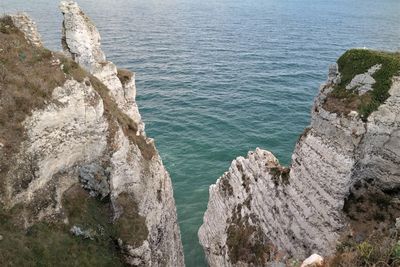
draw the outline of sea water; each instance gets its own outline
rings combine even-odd
[[[205,266],[204,256],[196,235],[208,202],[208,187],[229,168],[232,159],[258,147],[272,151],[283,164],[289,164],[294,145],[299,135],[309,123],[311,105],[321,83],[326,79],[328,66],[349,48],[361,47],[395,51],[400,49],[400,0],[154,0],[77,0],[80,5],[96,24],[102,36],[103,47],[109,59],[119,66],[136,72],[137,100],[149,136],[154,138],[163,160],[172,177],[187,267]],[[36,20],[45,44],[52,49],[60,50],[61,23],[62,19],[57,0],[0,0],[0,12],[26,11]]]

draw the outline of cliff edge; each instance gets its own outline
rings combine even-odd
[[[290,167],[282,167],[272,153],[258,148],[245,157],[239,157],[233,161],[228,171],[211,186],[208,207],[204,217],[204,222],[199,231],[199,238],[210,266],[263,266],[274,260],[285,262],[290,258],[303,259],[313,253],[329,256],[335,253],[337,247],[349,241],[347,234],[356,245],[368,241],[371,234],[379,229],[388,236],[388,232],[399,216],[400,158],[400,54],[355,49],[347,52],[330,68],[327,82],[321,86],[312,108],[311,124],[300,137],[295,147]],[[353,266],[362,266],[360,262]]]
[[[62,41],[64,53],[52,52],[44,48],[34,22],[25,14],[6,16],[0,19],[0,211],[0,262],[10,266],[55,265],[114,266],[184,266],[183,253],[171,181],[152,139],[146,136],[135,98],[136,91],[134,73],[118,68],[106,59],[100,45],[100,35],[93,23],[74,1],[61,1],[60,8],[64,16]]]

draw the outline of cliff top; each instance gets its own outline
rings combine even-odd
[[[0,176],[0,235],[4,238],[0,242],[0,262],[6,262],[21,266],[46,265],[57,265],[60,261],[73,262],[72,265],[111,265],[119,266],[123,265],[115,248],[110,247],[112,236],[129,237],[132,244],[140,243],[147,237],[147,229],[144,223],[144,217],[138,216],[136,207],[130,206],[130,213],[123,215],[116,225],[111,224],[112,211],[109,203],[90,197],[88,193],[79,186],[73,187],[63,195],[62,200],[65,214],[68,218],[70,223],[92,229],[101,229],[106,234],[95,240],[82,240],[73,236],[70,232],[69,226],[63,223],[57,218],[50,222],[43,222],[37,223],[25,229],[24,219],[27,215],[22,206],[18,205],[11,209],[7,209],[7,173],[14,162],[14,156],[18,153],[27,137],[24,121],[36,111],[44,109],[51,104],[64,106],[52,98],[53,91],[58,87],[64,85],[69,79],[90,84],[103,100],[106,113],[110,120],[114,120],[119,123],[132,142],[138,144],[144,156],[151,157],[154,148],[146,143],[145,137],[135,135],[137,126],[118,106],[110,96],[107,87],[96,78],[83,69],[75,62],[61,53],[52,52],[42,46],[40,40],[34,35],[29,35],[13,21],[23,18],[23,22],[32,21],[26,16],[22,14],[15,16],[8,16],[0,17],[0,155],[1,161]],[[21,181],[12,181],[19,190],[26,190],[35,175],[37,166],[32,165],[25,170],[21,170],[22,177]],[[40,202],[33,212],[41,212]],[[125,71],[121,72],[126,76],[131,75]],[[129,236],[132,232],[136,233],[135,237]],[[124,200],[126,203],[118,203],[123,206],[129,201]],[[36,37],[31,41],[30,36]]]
[[[339,74],[338,82],[334,85],[334,89],[328,96],[324,106],[326,110],[340,114],[347,114],[353,110],[358,112],[363,120],[366,120],[370,114],[378,108],[389,96],[389,90],[391,86],[393,76],[400,74],[400,53],[394,53],[361,49],[351,49],[344,53],[337,61]]]

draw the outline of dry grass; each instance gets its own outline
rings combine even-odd
[[[111,221],[111,211],[109,198],[105,202],[89,197],[88,193],[77,185],[66,192],[63,197],[64,214],[68,217],[70,224],[65,226],[56,217],[52,223],[38,223],[34,225],[27,231],[17,226],[21,222],[20,217],[24,209],[18,210],[6,211],[0,206],[0,233],[4,238],[0,243],[0,266],[121,266],[120,257],[116,250],[115,240],[120,236],[133,245],[140,245],[143,240],[147,238],[148,233],[143,217],[138,216],[136,203],[128,196],[122,195],[118,200],[124,212],[115,225]],[[62,86],[67,79],[74,79],[81,82],[87,76],[95,89],[101,96],[104,102],[105,112],[112,130],[109,141],[120,125],[132,143],[137,144],[146,159],[150,159],[157,153],[153,143],[148,144],[145,136],[136,136],[137,126],[129,117],[120,110],[115,102],[110,96],[108,89],[97,79],[88,73],[70,59],[41,47],[35,47],[27,43],[22,33],[12,25],[10,17],[2,17],[0,21],[0,142],[5,145],[0,151],[1,164],[0,173],[0,195],[4,196],[4,187],[8,171],[14,162],[14,156],[18,153],[21,143],[27,138],[22,122],[33,113],[31,111],[42,109],[52,101],[52,91],[58,86]],[[83,240],[70,234],[69,230],[72,225],[78,225],[85,229],[90,228],[96,232],[96,240]],[[19,186],[24,190],[34,178],[34,164],[25,170],[21,168],[23,178]],[[46,203],[37,202],[35,207],[26,207],[37,210],[48,204],[52,196],[46,195],[45,191],[40,196]],[[128,74],[122,71],[121,79],[129,78]]]
[[[91,197],[79,186],[75,186],[65,193],[63,201],[66,213],[69,214],[70,224],[66,225],[60,222],[43,222],[35,224],[27,229],[18,226],[19,222],[19,216],[21,212],[17,207],[10,211],[5,211],[0,205],[0,234],[4,237],[0,242],[0,260],[1,266],[124,266],[115,245],[110,220],[107,211],[107,205]],[[75,223],[85,229],[92,229],[97,233],[94,240],[85,239],[71,235],[69,230]]]
[[[283,167],[283,166],[278,165],[274,167],[270,167],[269,172],[272,177],[271,177],[274,182],[275,186],[278,186],[279,184],[283,185],[287,185],[291,182],[289,181],[290,175],[290,168]]]
[[[138,127],[134,121],[127,115],[120,110],[114,100],[110,96],[108,88],[96,78],[90,75],[90,81],[95,90],[98,92],[103,100],[106,114],[111,125],[113,123],[112,121],[116,120],[122,128],[124,134],[128,137],[130,141],[137,145],[141,151],[142,154],[145,159],[150,160],[157,154],[156,149],[154,143],[147,143],[147,138],[142,135],[136,135]]]
[[[349,219],[350,225],[350,229],[342,235],[341,243],[337,247],[335,255],[327,260],[327,266],[334,267],[373,266],[380,266],[391,267],[400,266],[400,253],[399,232],[395,229],[394,225],[396,218],[400,217],[400,205],[397,197],[393,197],[392,193],[386,193],[367,183],[358,183],[345,203],[344,210]]]
[[[111,127],[115,131],[110,134],[111,138],[117,129],[116,121],[121,126],[126,136],[139,147],[144,158],[150,160],[157,153],[153,143],[147,143],[146,137],[136,135],[137,125],[124,113],[120,110],[115,102],[110,96],[108,89],[97,79],[81,68],[78,64],[62,55],[53,53],[42,47],[35,47],[28,43],[21,32],[15,28],[9,17],[0,18],[0,139],[4,146],[0,151],[0,156],[3,160],[0,170],[0,194],[4,195],[6,175],[13,160],[13,155],[17,154],[21,143],[26,137],[22,122],[35,110],[42,109],[50,102],[53,90],[58,86],[62,86],[66,80],[71,78],[81,82],[88,76],[96,91],[100,94],[104,102],[107,117]],[[28,172],[27,175],[20,175],[22,181],[14,181],[17,189],[32,181]],[[121,79],[129,79],[132,73],[120,69]]]
[[[4,191],[5,176],[12,162],[12,155],[17,153],[21,143],[25,138],[25,133],[22,123],[27,116],[31,115],[32,110],[43,108],[50,99],[54,88],[61,85],[65,82],[65,77],[59,66],[55,66],[51,64],[54,59],[53,54],[46,49],[35,47],[27,43],[22,33],[14,27],[9,17],[0,18],[0,128],[0,138],[4,143],[4,148],[0,150],[0,157],[2,160],[2,167],[0,170],[0,180],[2,184],[0,194]]]
[[[250,218],[246,216],[242,218],[241,213],[242,206],[239,204],[233,212],[233,216],[229,222],[229,226],[227,230],[227,239],[226,243],[228,247],[228,252],[230,260],[235,264],[239,262],[244,262],[250,264],[250,266],[265,266],[267,261],[271,260],[272,254],[272,247],[267,238],[259,226],[250,224],[249,221]]]
[[[371,95],[369,94],[365,94],[361,96],[355,93],[351,93],[346,97],[338,97],[330,93],[327,97],[323,107],[327,110],[334,113],[341,114],[348,114],[352,111],[357,111],[359,108],[361,106],[371,102]]]
[[[133,73],[131,71],[124,69],[118,69],[117,71],[117,75],[122,84],[125,84],[131,80],[133,76]]]
[[[370,114],[378,108],[389,96],[388,92],[392,83],[392,76],[400,74],[400,53],[393,53],[360,49],[353,49],[344,53],[338,60],[339,70],[342,76],[340,84],[336,85],[332,93],[329,94],[323,108],[329,111],[346,115],[352,110],[358,111],[362,119],[366,120]],[[382,68],[372,75],[376,82],[372,87],[373,90],[361,96],[353,90],[348,90],[345,88],[357,74],[365,73],[370,68],[377,64],[382,64]]]
[[[125,193],[121,193],[116,200],[116,204],[122,210],[122,214],[115,223],[117,234],[123,241],[135,247],[138,247],[142,245],[143,241],[147,239],[148,234],[148,230],[145,222],[145,218],[139,215],[138,210],[137,204],[132,195]]]
[[[225,196],[232,196],[233,194],[233,188],[229,181],[231,177],[230,176],[229,171],[228,173],[221,177],[220,184],[219,182],[220,188],[221,189],[223,193],[224,191]]]

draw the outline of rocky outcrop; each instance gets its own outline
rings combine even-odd
[[[114,99],[117,103],[120,109],[124,111],[138,126],[138,130],[140,134],[144,134],[144,125],[141,119],[135,99],[136,95],[136,89],[135,85],[134,74],[126,71],[119,71],[113,63],[107,60],[105,55],[101,48],[100,41],[101,40],[99,32],[90,19],[82,11],[75,1],[61,1],[60,8],[64,17],[62,35],[62,44],[64,51],[68,54],[78,63],[86,69],[108,87]]]
[[[79,8],[75,1],[62,2],[60,6],[64,16],[63,44],[67,57],[35,48],[20,53],[21,62],[33,64],[32,68],[46,66],[48,73],[41,73],[36,75],[57,77],[58,86],[49,89],[49,96],[37,89],[44,99],[33,110],[26,110],[22,126],[16,125],[14,130],[25,133],[15,148],[10,145],[12,134],[2,129],[0,139],[6,150],[0,147],[0,153],[7,153],[7,161],[1,163],[1,192],[1,202],[7,210],[19,210],[18,215],[25,229],[41,221],[71,223],[75,220],[73,209],[83,212],[80,205],[87,202],[86,198],[93,198],[96,205],[110,211],[109,217],[103,219],[111,224],[119,250],[126,263],[133,266],[185,266],[171,182],[152,139],[146,137],[135,99],[135,83],[133,74],[125,70],[118,70],[114,64],[106,60],[100,46],[100,35],[91,21]],[[11,16],[15,27],[21,31],[30,45],[41,46],[41,41],[34,25],[25,15]],[[102,236],[105,230],[97,224],[84,229],[79,225],[70,225],[71,233],[77,236],[88,236],[84,231],[96,229]],[[100,216],[99,212],[88,211],[89,216]],[[20,32],[6,31],[12,34],[19,36]],[[92,222],[82,222],[86,225]]]
[[[26,39],[30,43],[35,46],[42,46],[42,43],[40,35],[37,29],[36,23],[32,20],[29,17],[26,13],[19,13],[14,15],[10,16],[12,20],[14,25],[21,31],[23,32]]]
[[[378,64],[373,66],[365,73],[360,74],[356,75],[346,87],[347,90],[352,90],[356,89],[359,94],[361,95],[366,93],[367,92],[372,90],[372,85],[376,83],[375,79],[372,77],[377,71],[381,69],[382,65],[383,64]]]
[[[334,252],[338,238],[347,225],[347,218],[343,211],[344,203],[354,185],[360,181],[369,183],[382,190],[393,190],[399,188],[400,154],[400,118],[398,114],[400,106],[400,88],[399,77],[393,77],[388,99],[364,122],[355,110],[343,115],[325,109],[327,97],[341,80],[341,76],[335,64],[330,69],[327,83],[321,86],[320,91],[314,102],[310,127],[306,129],[296,144],[291,163],[290,170],[280,166],[278,161],[270,152],[259,149],[249,153],[246,158],[240,157],[233,161],[229,170],[210,187],[210,196],[207,210],[204,216],[204,222],[199,231],[199,238],[210,266],[262,266],[269,260],[282,255],[303,259],[313,253],[328,255]]]
[[[324,265],[324,261],[322,257],[317,254],[314,254],[310,256],[310,257],[303,261],[301,267],[323,267]]]

